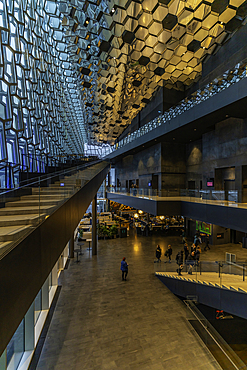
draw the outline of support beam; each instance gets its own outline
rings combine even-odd
[[[74,231],[69,242],[69,258],[74,258]]]
[[[149,213],[147,213],[147,223],[146,232],[146,236],[150,235],[149,234]]]
[[[92,255],[97,255],[97,192],[92,202]]]

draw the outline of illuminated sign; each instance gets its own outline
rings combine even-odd
[[[212,233],[212,224],[210,224],[200,221],[196,221],[196,230],[200,232],[201,233],[208,234],[206,235],[211,235]]]

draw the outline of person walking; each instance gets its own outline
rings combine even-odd
[[[145,228],[144,224],[141,224],[141,231],[143,237],[145,234]]]
[[[189,249],[187,244],[185,242],[184,246],[184,250],[185,262],[188,258],[189,254]]]
[[[158,262],[161,262],[160,258],[161,256],[161,249],[159,245],[157,245],[156,252],[156,257],[158,260]]]
[[[193,251],[194,253],[196,250],[196,245],[193,243],[191,246],[191,255]]]
[[[126,280],[128,272],[128,265],[124,256],[123,259],[121,262],[122,279],[123,280],[127,281]]]
[[[207,235],[205,239],[205,244],[204,251],[207,251],[208,248],[210,251],[209,243],[209,236]]]
[[[196,264],[198,267],[200,260],[200,249],[198,246],[195,252],[195,256]]]
[[[178,266],[177,270],[176,270],[178,274],[178,275],[182,275],[181,272],[183,268],[183,255],[184,251],[182,249],[181,251],[177,253],[176,259]]]
[[[168,254],[169,262],[171,262],[172,250],[172,249],[171,245],[168,245],[168,249],[167,250]]]

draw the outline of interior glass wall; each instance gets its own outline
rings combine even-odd
[[[24,329],[24,320],[22,320],[21,324],[20,324],[9,343],[7,347],[7,369],[10,370],[16,370],[20,362],[25,350],[24,341],[24,337],[25,334]]]

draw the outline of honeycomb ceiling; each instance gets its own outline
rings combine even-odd
[[[149,101],[157,89],[161,86],[183,90],[194,82],[200,77],[202,69],[202,62],[213,53],[244,23],[247,12],[247,0],[141,0],[137,1],[119,0],[99,0],[84,1],[74,0],[70,2],[64,1],[59,1],[60,12],[62,13],[62,25],[64,30],[70,61],[74,63],[84,108],[84,119],[88,127],[88,135],[91,142],[105,142],[113,143],[120,134],[136,115]]]

